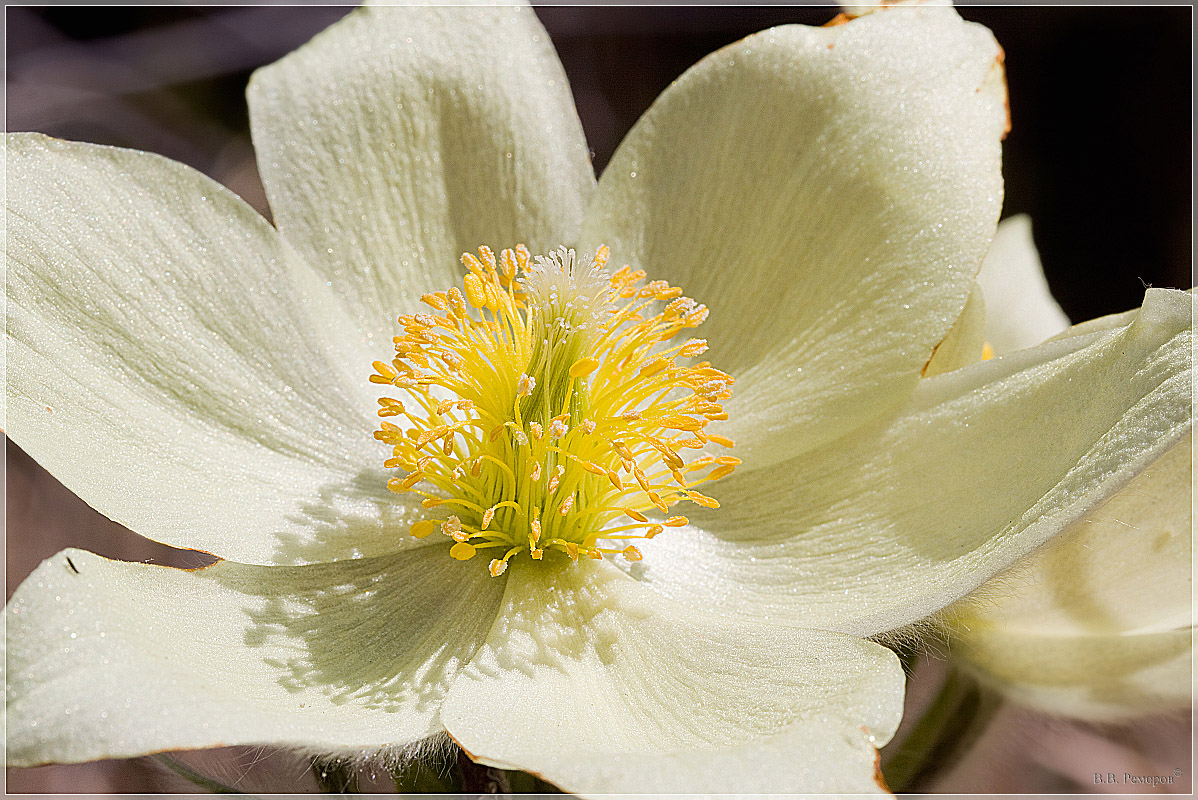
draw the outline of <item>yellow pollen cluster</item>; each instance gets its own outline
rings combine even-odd
[[[609,276],[604,270],[609,250],[602,246],[586,268],[566,248],[535,258],[521,245],[495,256],[487,246],[461,257],[467,271],[462,287],[421,297],[432,311],[398,317],[405,333],[394,338],[395,356],[390,362],[376,361],[370,381],[395,387],[403,398],[379,398],[381,425],[374,437],[392,448],[384,466],[406,472],[388,481],[391,491],[417,493],[431,516],[410,526],[411,535],[421,539],[438,531],[455,541],[448,554],[461,561],[488,550],[491,576],[503,574],[512,558],[525,551],[533,561],[556,549],[574,560],[620,554],[633,562],[642,556],[629,540],[653,538],[666,528],[686,525],[688,519],[668,512],[681,499],[714,509],[719,503],[694,488],[732,473],[740,459],[699,453],[713,445],[731,449],[732,440],[705,431],[710,421],[728,419],[721,403],[731,396],[732,377],[703,362],[684,367],[677,361],[699,357],[708,347],[700,338],[667,345],[680,331],[700,325],[708,310],[663,281],[645,282],[645,273],[626,266]]]

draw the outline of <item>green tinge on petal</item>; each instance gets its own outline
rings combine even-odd
[[[1027,563],[981,587],[977,594],[956,605],[945,619],[953,654],[989,682],[1021,702],[1076,717],[1103,718],[1138,715],[1183,707],[1191,702],[1192,618],[1192,436],[1187,435],[1102,505],[1088,513]]]
[[[325,753],[369,753],[406,744],[439,731],[438,706],[455,675],[487,635],[502,595],[502,582],[447,557],[443,547],[428,547],[391,556],[301,567],[261,567],[225,562],[195,572],[107,560],[81,550],[67,550],[46,561],[20,586],[7,607],[7,759],[10,766],[134,756],[164,750],[247,744],[277,745]]]
[[[548,37],[529,5],[428,5],[418,6],[374,6],[358,9],[282,60],[255,73],[248,90],[252,132],[265,187],[279,231],[321,271],[355,318],[355,334],[373,341],[385,357],[398,314],[416,312],[421,295],[461,283],[460,254],[485,244],[498,249],[522,242],[538,252],[573,242],[595,181],[566,78]]]
[[[641,546],[643,579],[670,597],[739,618],[753,617],[869,635],[911,624],[959,599],[1096,508],[1188,431],[1192,415],[1191,383],[1192,295],[1174,290],[1149,290],[1140,313],[1127,328],[1067,338],[922,381],[910,404],[892,421],[874,426],[771,469],[724,478],[711,491],[723,504],[717,512],[691,511],[692,528],[679,535],[661,535]]]
[[[1000,49],[985,27],[963,22],[951,8],[905,8],[877,13],[830,29],[786,26],[759,32],[704,59],[669,87],[634,127],[605,171],[583,229],[582,245],[609,244],[614,264],[629,263],[676,285],[711,311],[699,333],[709,341],[711,363],[738,379],[725,432],[738,443],[745,473],[803,453],[899,407],[914,390],[921,370],[963,308],[994,231],[1001,203],[1000,140],[1007,119]]]
[[[812,792],[875,792],[875,748],[890,739],[902,711],[903,675],[894,654],[879,645],[843,635],[717,619],[698,606],[684,607],[654,594],[609,564],[586,561],[538,570],[513,570],[498,622],[468,668],[456,680],[441,712],[448,733],[481,763],[533,772],[569,792],[589,796],[605,793]]]
[[[37,134],[8,134],[5,157],[9,181],[5,207],[7,287],[7,432],[22,448],[90,506],[143,535],[182,548],[198,549],[245,562],[294,564],[397,550],[412,513],[386,492],[381,445],[371,437],[377,406],[367,378],[372,355],[346,333],[353,324],[338,313],[328,289],[256,212],[214,181],[181,164],[148,153],[55,140]]]

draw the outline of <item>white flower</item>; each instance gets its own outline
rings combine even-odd
[[[1077,519],[1189,430],[1189,296],[1154,290],[1129,323],[920,381],[921,372],[964,308],[1001,207],[1000,139],[1006,124],[1000,51],[989,33],[945,8],[900,8],[821,30],[791,25],[762,32],[705,59],[670,87],[637,125],[596,184],[562,69],[530,8],[365,8],[254,78],[249,91],[252,129],[277,231],[225,190],[185,167],[151,155],[17,134],[7,137],[8,423],[12,439],[93,507],[148,537],[228,559],[195,572],[116,562],[72,549],[42,564],[8,606],[7,762],[13,766],[250,742],[364,757],[446,731],[479,762],[534,771],[569,791],[875,791],[875,747],[889,739],[901,715],[903,674],[891,652],[867,639],[915,622],[957,600]],[[563,245],[611,254],[707,305],[705,357],[737,381],[721,430],[744,463],[717,484],[721,509],[697,508],[687,524],[637,544],[640,563],[516,554],[504,569],[454,557],[445,537],[407,535],[431,510],[389,491],[373,431],[380,406],[363,370],[392,351],[396,316],[421,313],[420,298],[460,283],[459,253],[522,241],[541,254]],[[523,402],[563,388],[550,371],[504,375]],[[449,534],[470,534],[471,519],[434,510]],[[530,448],[555,431],[519,430]]]
[[[1192,437],[1188,433],[1141,469],[1122,489],[1078,520],[1041,552],[950,609],[946,619],[953,656],[987,683],[1020,703],[1061,715],[1094,719],[1115,719],[1175,710],[1192,704],[1193,613],[1192,592]],[[1001,354],[1032,346],[1052,336],[1068,337],[1128,325],[1133,315],[1117,315],[1068,329],[1068,320],[1053,300],[1040,267],[1026,216],[1004,221],[978,278],[986,309],[983,337]]]

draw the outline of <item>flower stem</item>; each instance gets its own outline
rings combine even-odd
[[[154,758],[172,772],[207,792],[215,794],[246,794],[241,791],[204,776],[177,760],[165,754],[156,754]]]
[[[923,790],[935,775],[951,769],[972,747],[987,727],[1001,703],[1000,697],[985,690],[967,675],[950,666],[949,672],[933,702],[898,748],[883,758],[882,771],[888,785],[894,793]]]

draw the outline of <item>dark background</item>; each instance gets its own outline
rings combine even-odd
[[[992,29],[1006,53],[1013,128],[1004,146],[1005,214],[1029,213],[1052,290],[1075,322],[1140,305],[1145,285],[1191,287],[1191,99],[1192,9],[1188,7],[965,7],[959,13]],[[344,7],[131,7],[6,7],[7,130],[38,130],[55,136],[159,152],[203,170],[267,212],[250,145],[244,89],[251,72],[294,49],[350,10]],[[823,24],[837,9],[801,6],[761,8],[667,7],[538,7],[564,64],[599,173],[631,125],[667,84],[704,55],[761,28],[788,23]],[[995,727],[997,740],[977,762],[959,767],[939,791],[1094,791],[1088,776],[1121,765],[1141,774],[1167,771],[1188,758],[1189,721],[1112,731],[1047,723],[1012,711],[1015,720]],[[7,465],[7,594],[44,558],[71,544],[112,557],[192,565],[186,557],[134,535],[92,511],[9,442]],[[8,774],[8,791],[153,791],[171,787],[146,760],[20,770]],[[273,785],[262,753],[250,752],[235,757],[239,764],[255,763],[261,789]],[[283,767],[284,783],[297,774],[295,764]]]

